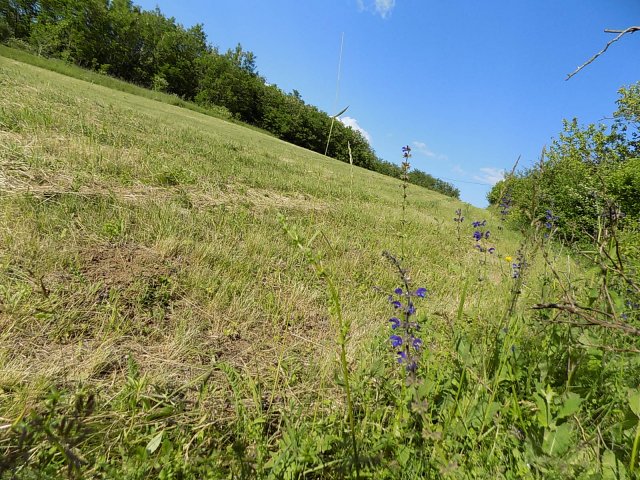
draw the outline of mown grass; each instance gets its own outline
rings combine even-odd
[[[207,108],[182,99],[178,96],[159,91],[150,90],[128,82],[92,70],[84,69],[63,60],[36,55],[25,50],[0,44],[0,56],[8,58],[59,73],[63,75],[106,87],[112,89],[195,111],[199,113],[224,119],[231,120],[231,114],[224,107],[212,108]]]
[[[565,472],[553,446],[536,468],[530,466],[537,453],[523,438],[537,411],[529,391],[501,387],[547,381],[525,377],[540,373],[508,360],[511,347],[521,349],[525,358],[547,358],[544,349],[556,348],[524,314],[528,305],[556,289],[540,259],[530,256],[527,281],[519,286],[517,309],[506,317],[515,285],[505,255],[515,256],[523,237],[506,229],[498,230],[499,218],[420,187],[409,187],[404,247],[413,285],[429,288],[428,298],[418,306],[426,348],[421,369],[430,404],[419,421],[398,413],[400,373],[388,344],[390,310],[386,294],[399,283],[381,251],[400,251],[402,192],[396,180],[318,155],[233,123],[0,57],[0,416],[2,447],[16,474],[27,479],[65,475],[92,478],[343,478],[353,474],[336,343],[325,286],[282,232],[278,213],[305,238],[316,236],[313,246],[339,292],[343,315],[350,322],[347,355],[355,401],[356,435],[362,454],[362,475],[378,478],[540,478],[546,471]],[[484,256],[474,249],[470,220],[488,219],[496,254]],[[601,454],[584,439],[573,452],[572,462],[597,465]],[[466,218],[460,242],[453,216],[459,207]],[[564,256],[562,272],[578,268]],[[422,421],[416,439],[408,435]]]

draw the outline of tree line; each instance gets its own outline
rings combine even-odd
[[[530,168],[512,175],[495,185],[488,195],[489,202],[494,205],[500,205],[503,211],[509,210],[515,222],[528,223],[532,220],[547,221],[549,211],[554,218],[554,227],[558,229],[559,236],[569,243],[586,243],[599,236],[611,221],[625,228],[629,234],[640,231],[640,83],[619,89],[618,107],[613,116],[614,122],[609,126],[592,124],[583,126],[576,119],[564,121],[563,130],[544,152],[539,163]],[[535,218],[527,218],[524,212],[528,212]]]
[[[255,55],[238,44],[236,48],[223,52],[209,43],[202,23],[186,29],[172,17],[167,17],[158,9],[146,11],[129,0],[0,0],[0,40],[29,50],[39,55],[57,58],[149,88],[173,94],[206,107],[224,107],[233,118],[264,129],[284,141],[324,154],[333,117],[312,105],[305,103],[298,91],[285,92],[276,85],[271,85],[258,73]],[[380,159],[360,132],[335,120],[327,155],[349,163],[349,146],[354,165],[398,178],[403,174],[399,165]],[[458,199],[460,191],[451,184],[415,169],[408,181]]]

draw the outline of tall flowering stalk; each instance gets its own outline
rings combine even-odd
[[[517,251],[515,260],[510,256],[505,258],[511,263],[511,276],[513,280],[510,303],[506,313],[506,318],[510,318],[514,313],[518,298],[520,296],[523,282],[523,275],[528,265],[525,258],[525,254],[523,248],[521,248]]]
[[[501,198],[499,206],[500,208],[500,217],[501,223],[504,223],[511,212],[511,210],[513,203],[512,196],[508,190]],[[497,229],[502,230],[503,226],[499,225]]]
[[[402,364],[411,378],[415,377],[423,344],[422,339],[418,337],[420,330],[420,324],[415,320],[416,310],[414,302],[415,298],[425,298],[427,291],[426,287],[412,290],[407,270],[403,268],[399,260],[388,252],[383,252],[383,256],[389,260],[396,268],[404,288],[400,287],[396,288],[393,293],[389,295],[388,299],[394,309],[394,316],[388,319],[393,333],[390,337],[391,346],[395,350],[398,363]]]
[[[472,223],[474,229],[473,237],[476,242],[475,247],[477,249],[482,253],[484,253],[484,259],[482,263],[486,264],[486,254],[493,254],[495,251],[495,247],[487,245],[487,243],[491,235],[490,230],[486,228],[486,219],[481,221],[476,221]]]
[[[462,216],[462,209],[460,208],[455,211],[455,215],[454,220],[456,222],[457,238],[459,243],[461,239],[461,229],[462,223],[464,220],[464,216]]]
[[[404,260],[405,254],[406,220],[407,196],[407,190],[409,186],[409,178],[408,174],[411,167],[409,160],[411,157],[411,149],[408,145],[403,147],[402,146],[403,158],[401,166],[401,175],[403,194],[402,206],[401,229],[400,235],[401,239],[401,259]]]
[[[556,223],[559,218],[553,214],[552,210],[547,209],[545,212],[545,218],[544,225],[545,231],[544,238],[548,239],[553,232]]]
[[[522,270],[526,265],[524,259],[524,255],[522,250],[518,250],[517,255],[516,261],[511,264],[512,272],[512,278],[517,279],[521,277]]]

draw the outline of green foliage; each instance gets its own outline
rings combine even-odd
[[[9,39],[12,33],[6,18],[2,17],[0,17],[0,42],[3,42]]]
[[[631,219],[636,218],[640,210],[640,197],[636,194],[639,183],[639,171],[637,133],[638,107],[640,95],[638,85],[620,89],[619,109],[615,115],[618,120],[610,127],[591,125],[581,127],[577,120],[565,121],[563,131],[543,155],[539,164],[495,185],[487,196],[493,206],[500,202],[500,196],[506,189],[510,191],[517,211],[512,218],[522,225],[534,218],[542,220],[547,209],[558,217],[557,227],[559,235],[572,242],[584,240],[585,236],[593,236],[598,232],[599,219],[608,205],[614,205],[624,215]],[[530,204],[531,198],[539,198],[539,203],[532,209]]]
[[[4,20],[7,26],[8,32],[7,38],[11,37],[20,38],[28,37],[30,29],[37,14],[39,4],[39,0],[0,0],[0,19]]]
[[[43,411],[32,411],[29,416],[14,423],[0,444],[5,452],[0,460],[0,478],[6,472],[32,472],[38,475],[52,475],[59,469],[66,470],[68,477],[73,478],[87,463],[80,450],[91,432],[91,427],[88,419],[93,413],[95,406],[95,395],[78,392],[73,396],[53,389],[41,403]]]
[[[640,218],[640,201],[638,198],[638,192],[640,192],[640,158],[630,158],[612,170],[606,179],[607,189],[611,196],[624,214],[631,219],[636,219]]]
[[[640,124],[640,82],[626,87],[622,87],[619,91],[620,99],[617,101],[618,109],[615,114],[616,118],[622,119],[627,122],[635,124],[637,128]]]

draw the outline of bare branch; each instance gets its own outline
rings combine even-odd
[[[633,26],[623,30],[619,30],[605,29],[604,32],[607,33],[616,33],[618,34],[613,40],[609,41],[601,51],[597,53],[584,63],[580,66],[573,72],[567,76],[566,80],[568,80],[575,75],[581,70],[594,61],[598,57],[606,52],[610,45],[617,41],[625,35],[627,34],[631,34],[637,31],[640,31],[640,26]]]
[[[610,322],[602,320],[586,313],[588,311],[607,316],[612,317],[612,315],[586,307],[582,307],[576,304],[564,303],[549,303],[547,304],[537,304],[530,307],[531,309],[536,310],[555,309],[576,315],[585,321],[581,322],[566,320],[555,320],[556,323],[568,323],[572,325],[585,327],[588,326],[600,326],[609,329],[622,331],[636,336],[640,336],[640,329],[624,323],[618,322]]]

